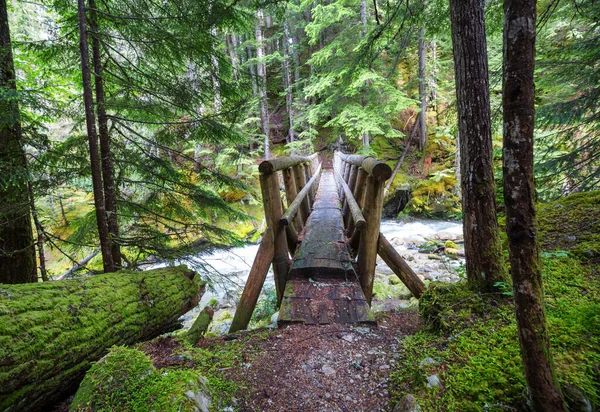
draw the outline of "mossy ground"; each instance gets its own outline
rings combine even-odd
[[[71,411],[184,411],[193,410],[196,405],[185,393],[203,391],[211,400],[210,410],[238,410],[237,398],[243,395],[247,389],[235,383],[225,375],[227,370],[253,360],[247,355],[254,352],[250,348],[266,339],[271,331],[262,330],[242,335],[237,339],[226,342],[220,341],[213,345],[211,340],[207,340],[198,347],[193,346],[187,342],[173,337],[160,338],[137,345],[135,348],[113,347],[107,357],[95,364],[87,374],[71,405]]]
[[[529,410],[528,399],[523,372],[510,286],[506,285],[506,291],[493,294],[483,294],[472,291],[464,281],[450,286],[433,282],[420,301],[420,311],[427,327],[402,341],[399,353],[402,366],[392,374],[390,390],[393,405],[404,395],[410,393],[416,396],[423,411]],[[553,204],[543,205],[538,208],[539,212],[541,243],[545,250],[542,254],[544,288],[552,354],[562,387],[576,387],[597,409],[600,404],[600,270],[590,253],[581,253],[582,248],[589,248],[589,241],[595,245],[600,230],[600,196],[598,192],[571,196]],[[427,388],[426,378],[434,373],[442,380],[439,388]],[[435,365],[424,368],[422,362],[427,356],[436,361]]]

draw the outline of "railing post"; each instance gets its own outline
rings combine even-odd
[[[347,184],[351,191],[354,192],[354,187],[356,182],[358,167],[354,165],[351,165],[349,177]],[[349,205],[347,201],[346,202],[343,209],[344,227],[348,227],[348,225],[351,220],[351,214],[349,214]]]
[[[306,184],[306,179],[304,167],[301,165],[297,165],[293,167],[294,171],[294,176],[296,184],[297,192],[299,192],[303,189]],[[307,220],[310,213],[310,206],[309,201],[307,196],[302,202],[299,211],[303,225],[305,224]]]
[[[304,164],[304,168],[306,175],[306,181],[310,181],[312,177],[313,173],[310,164]],[[308,194],[308,198],[310,207],[311,209],[314,202],[316,187],[315,188],[311,188],[311,189]]]
[[[339,172],[340,176],[345,180],[346,173],[350,166],[346,161],[342,160],[341,164],[342,164],[341,170]],[[338,194],[342,204],[343,205],[345,201],[344,191],[340,188],[338,188]]]
[[[274,255],[272,230],[268,228],[263,235],[262,240],[255,258],[241,297],[236,309],[235,315],[229,330],[229,334],[241,330],[246,329],[251,318],[263,286]]]
[[[361,209],[364,209],[364,197],[367,174],[360,166],[357,171],[357,176],[355,186],[353,193],[354,197]],[[350,246],[356,251],[358,248],[358,237],[360,234],[359,230],[355,232],[354,227],[355,222],[350,221],[347,231],[347,236],[351,239]],[[352,239],[356,239],[353,243]]]
[[[365,201],[364,203],[363,214],[366,221],[366,227],[361,234],[358,250],[358,261],[359,277],[360,283],[368,303],[371,304],[374,278],[378,248],[381,216],[383,207],[383,201],[385,181],[391,176],[391,168],[387,165],[372,158],[367,158],[362,163],[362,168],[369,173],[366,183]]]
[[[298,192],[296,181],[293,168],[285,168],[282,172],[286,196],[287,204],[288,208],[296,197]],[[299,233],[303,229],[304,225],[303,219],[299,212],[294,220],[295,228]]]
[[[277,171],[272,173],[264,174],[260,174],[260,182],[267,227],[270,228],[273,238],[274,252],[273,265],[274,277],[278,301],[278,305],[280,304],[285,286],[290,267],[290,263],[288,255],[288,248],[285,229],[280,223],[280,219],[283,214]]]

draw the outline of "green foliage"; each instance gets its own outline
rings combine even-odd
[[[253,313],[251,320],[251,324],[256,325],[265,325],[269,323],[271,318],[273,314],[277,312],[277,299],[276,290],[274,286],[270,286],[266,285],[263,289]]]
[[[585,0],[577,3],[565,2],[558,4],[548,3],[540,18],[536,70],[536,98],[538,123],[542,129],[536,140],[536,160],[540,194],[545,198],[555,198],[564,192],[597,190],[600,180],[600,171],[598,159],[600,155],[600,110],[597,103],[600,97],[600,74],[599,65],[600,33],[596,24],[600,19],[600,11],[593,0]]]
[[[431,284],[420,301],[420,310],[428,328],[404,339],[399,351],[402,367],[392,373],[391,398],[396,401],[404,394],[411,393],[417,397],[422,410],[431,411],[440,409],[468,411],[501,410],[508,408],[527,408],[526,392],[512,302],[501,294],[483,294],[473,292],[464,281],[455,285]],[[598,369],[600,365],[600,336],[595,331],[600,330],[600,282],[592,266],[582,265],[579,260],[559,254],[543,258],[543,275],[552,352],[560,381],[578,388],[596,406],[600,401],[600,391]],[[438,393],[426,387],[425,377],[435,372],[442,381],[442,389]],[[436,368],[425,373],[419,363],[427,356],[439,362]]]

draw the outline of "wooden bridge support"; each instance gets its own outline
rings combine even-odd
[[[320,170],[320,164],[318,153],[307,157],[295,156],[263,161],[259,166],[261,189],[267,229],[263,235],[261,245],[254,261],[231,326],[230,333],[247,328],[271,264],[273,268],[278,304],[278,306],[281,302],[291,265],[290,254],[295,252],[298,242],[298,230],[303,229],[310,213],[310,206],[311,192],[314,200],[314,188],[317,184]],[[285,207],[282,199],[278,172],[282,172],[282,179],[288,207],[285,211],[291,219],[282,221]]]
[[[259,167],[261,188],[267,227],[231,326],[230,333],[247,328],[271,263],[273,268],[279,306],[285,293],[286,299],[284,321],[304,321],[309,323],[369,321],[368,307],[371,303],[377,255],[379,254],[417,298],[424,292],[424,285],[408,265],[379,231],[381,218],[385,182],[393,174],[389,166],[373,158],[336,152],[334,162],[334,172],[327,171],[317,200],[315,196],[321,174],[321,165],[317,154],[307,157],[293,156],[261,162]],[[357,277],[345,242],[347,238],[357,262],[359,286],[350,280]],[[278,172],[281,172],[287,207],[282,199]],[[325,283],[309,284],[307,277],[319,279],[320,275]],[[328,307],[327,313],[313,313],[317,306]],[[289,255],[295,256],[293,271]],[[299,244],[299,237],[306,239],[304,244]],[[329,283],[338,276],[338,284]],[[303,298],[306,305],[298,304]],[[311,217],[313,204],[316,209]],[[292,275],[287,290],[286,284]]]
[[[388,165],[373,158],[336,152],[335,159],[335,167],[343,181],[340,185],[340,193],[344,195],[344,220],[349,243],[351,247],[357,255],[360,282],[367,301],[371,303],[377,255],[379,254],[383,259],[403,282],[415,297],[419,298],[425,289],[424,285],[411,268],[389,243],[379,231],[383,201],[385,181],[391,177],[391,169]],[[357,219],[357,212],[351,213],[352,203],[361,209],[364,221]],[[350,189],[354,198],[351,203],[346,189]]]

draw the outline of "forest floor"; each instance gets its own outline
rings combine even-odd
[[[403,338],[416,332],[420,325],[419,313],[413,309],[399,312],[379,312],[376,326],[339,325],[335,324],[319,326],[292,325],[266,333],[257,331],[236,335],[245,341],[232,366],[219,368],[221,373],[236,384],[235,403],[238,410],[301,411],[375,411],[386,410],[389,404],[388,383],[390,372],[398,366],[397,351],[400,342]],[[173,367],[173,353],[179,352],[177,340],[156,340],[139,348],[148,354],[157,368]],[[226,350],[233,343],[230,337],[204,338],[195,346],[213,353]],[[189,363],[184,367],[194,367]]]

